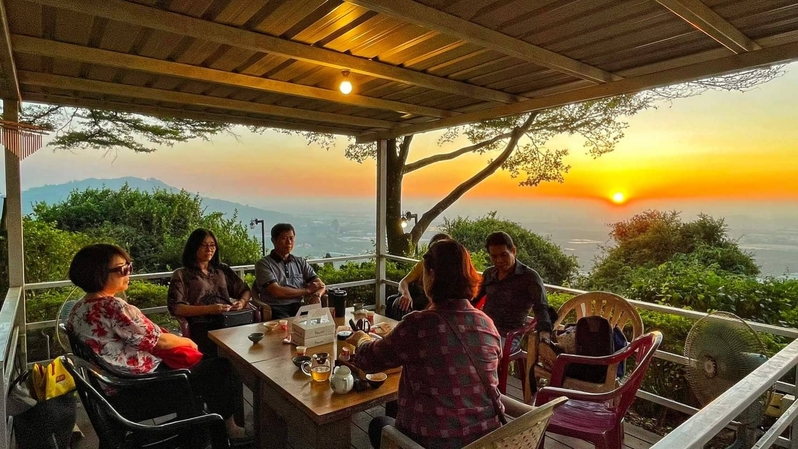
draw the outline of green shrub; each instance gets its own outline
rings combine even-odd
[[[479,269],[483,269],[491,264],[487,253],[484,249],[487,236],[491,233],[497,231],[504,231],[511,236],[517,248],[517,259],[534,268],[548,284],[565,285],[577,274],[578,264],[575,257],[566,255],[559,246],[544,238],[537,235],[515,222],[496,218],[496,212],[490,212],[484,216],[474,219],[459,217],[452,219],[444,219],[444,225],[439,228],[450,235],[465,246],[471,252],[474,265]]]

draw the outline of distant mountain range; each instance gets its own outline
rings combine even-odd
[[[93,188],[97,189],[105,187],[113,190],[117,190],[127,183],[131,188],[150,192],[156,189],[161,189],[176,192],[181,190],[154,178],[146,179],[131,177],[123,177],[112,179],[100,179],[92,178],[55,185],[47,185],[26,190],[22,192],[23,214],[30,214],[33,210],[33,204],[40,202],[52,204],[65,200],[71,191],[76,190],[82,191],[88,188]],[[295,221],[295,217],[289,214],[259,208],[224,200],[200,196],[203,205],[208,211],[221,212],[227,216],[231,216],[237,209],[239,219],[247,224],[252,218],[264,219],[266,223],[289,222]]]
[[[239,220],[247,226],[254,217],[265,221],[266,240],[265,244],[267,249],[271,246],[269,231],[274,224],[281,222],[292,223],[297,232],[297,244],[294,251],[297,255],[320,257],[326,254],[341,255],[373,252],[374,220],[372,216],[320,217],[314,214],[306,215],[283,213],[219,199],[200,196],[205,212],[220,212],[229,218],[237,211]],[[131,188],[151,192],[154,188],[177,192],[182,189],[168,185],[157,179],[144,179],[133,177],[110,179],[97,179],[93,178],[56,185],[47,185],[22,191],[23,214],[30,214],[33,210],[33,204],[40,202],[52,204],[66,200],[70,192],[74,190],[82,191],[88,188],[106,188],[117,190],[127,183]],[[248,229],[249,234],[261,240],[261,231],[259,226],[254,229]]]

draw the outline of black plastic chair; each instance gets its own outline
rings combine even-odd
[[[153,379],[121,379],[99,372],[94,366],[78,357],[61,356],[65,367],[73,377],[80,397],[100,441],[101,448],[192,448],[226,449],[230,447],[223,418],[217,414],[202,414],[157,425],[147,425],[134,422],[119,413],[93,385],[100,384],[103,388],[120,389],[127,389],[134,383],[147,383]]]
[[[62,322],[59,327],[68,337],[73,354],[105,374],[117,379],[133,381],[110,389],[92,377],[87,378],[94,388],[99,391],[114,409],[131,421],[138,422],[176,413],[178,419],[196,416],[202,413],[202,405],[193,395],[188,378],[190,371],[186,369],[159,371],[143,374],[132,374],[121,372],[105,361],[73,333],[68,331]]]

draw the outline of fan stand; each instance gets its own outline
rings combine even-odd
[[[736,439],[733,444],[727,447],[726,449],[747,449],[753,447],[758,440],[758,428],[742,425],[738,427],[736,434]]]

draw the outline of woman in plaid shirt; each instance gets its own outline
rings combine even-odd
[[[425,292],[434,304],[428,310],[409,313],[385,339],[373,341],[364,332],[357,332],[348,340],[357,347],[354,363],[369,372],[403,366],[398,395],[398,411],[396,419],[380,416],[371,422],[369,432],[372,445],[379,449],[382,428],[387,425],[393,425],[426,448],[460,448],[501,426],[492,398],[499,398],[497,367],[501,357],[500,336],[491,319],[469,303],[478,288],[479,278],[473,275],[470,257],[466,249],[455,240],[443,240],[434,245],[423,258]],[[532,408],[516,402],[512,411],[523,413]],[[489,384],[487,390],[477,370],[482,371]],[[460,334],[461,339],[451,331],[447,320]]]

